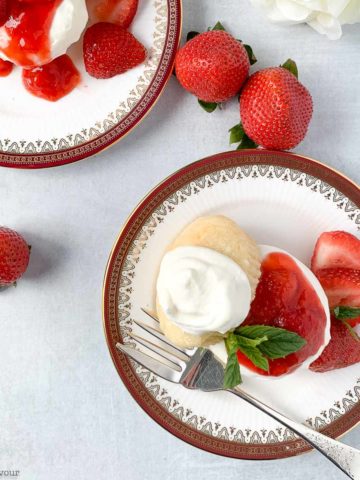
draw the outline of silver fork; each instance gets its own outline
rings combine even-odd
[[[133,333],[129,334],[134,340],[155,354],[155,358],[129,345],[117,343],[117,348],[140,365],[166,380],[180,384],[189,389],[197,389],[207,392],[223,390],[224,367],[214,356],[210,350],[203,348],[188,350],[181,349],[171,343],[160,330],[157,317],[154,313],[146,309],[141,309],[157,323],[156,328],[139,321],[134,322],[146,332],[145,337]],[[238,388],[236,389],[226,390],[247,402],[268,415],[284,426],[288,428],[316,449],[332,462],[349,477],[354,480],[360,480],[360,451],[326,436],[304,425],[290,419],[252,396]]]

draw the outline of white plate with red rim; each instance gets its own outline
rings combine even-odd
[[[18,168],[39,168],[62,165],[76,161],[94,154],[118,141],[133,129],[148,113],[161,93],[172,71],[174,59],[181,33],[181,0],[139,0],[138,11],[129,30],[147,47],[148,55],[145,63],[125,73],[106,80],[99,80],[91,77],[85,71],[82,58],[82,40],[71,47],[68,52],[83,77],[79,86],[69,94],[56,102],[49,102],[31,95],[22,85],[21,68],[15,68],[9,76],[0,78],[0,123],[1,127],[0,140],[0,165]]]
[[[274,245],[287,251],[308,266],[316,239],[323,231],[344,230],[359,236],[360,226],[360,191],[358,186],[339,173],[316,161],[289,153],[254,150],[219,154],[196,162],[173,174],[148,194],[131,214],[117,240],[110,256],[105,277],[103,306],[105,334],[114,363],[122,380],[139,405],[157,422],[176,436],[202,449],[225,456],[248,459],[274,459],[300,454],[310,449],[306,443],[265,415],[226,392],[205,393],[186,389],[157,377],[124,356],[115,347],[117,342],[134,343],[127,333],[138,330],[132,319],[147,320],[141,307],[153,308],[155,299],[155,283],[160,262],[166,248],[185,225],[202,215],[223,214],[233,219],[260,244]],[[315,373],[305,369],[278,379],[244,375],[242,388],[299,422],[305,422],[331,436],[338,437],[360,422],[360,385],[359,364],[347,368],[325,373]]]

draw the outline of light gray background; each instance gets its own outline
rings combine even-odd
[[[342,474],[318,454],[271,462],[247,462],[218,457],[196,449],[173,437],[146,416],[133,400],[118,378],[108,353],[102,329],[101,296],[103,276],[109,252],[122,224],[134,206],[150,188],[179,167],[202,157],[229,149],[227,129],[238,122],[237,102],[227,105],[225,110],[209,115],[201,110],[194,99],[179,87],[173,77],[150,115],[133,133],[109,150],[97,156],[69,166],[39,171],[0,170],[0,223],[21,231],[33,247],[29,270],[16,288],[0,293],[0,470],[19,469],[23,480],[95,479],[100,480],[130,479],[137,480],[170,478],[175,480],[250,479],[342,479]],[[308,136],[296,151],[328,163],[359,182],[360,126],[360,26],[347,27],[341,41],[331,42],[305,26],[281,27],[269,25],[247,0],[184,0],[183,32],[193,29],[203,30],[220,19],[232,33],[252,45],[259,60],[257,68],[279,64],[290,56],[298,61],[301,79],[313,95],[315,111]],[[360,448],[360,427],[343,439]]]

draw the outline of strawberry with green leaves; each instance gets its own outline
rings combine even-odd
[[[312,98],[309,92],[298,80],[298,73],[296,63],[290,59],[281,66],[263,69],[250,76],[240,93],[240,109],[241,123],[230,129],[230,143],[239,143],[238,148],[254,148],[258,146],[273,150],[289,150],[298,145],[305,137],[312,116],[313,108]]]
[[[30,252],[29,246],[21,235],[14,231],[6,227],[0,227],[0,287],[5,287],[14,284],[23,274],[26,270],[29,262]]]
[[[238,93],[248,76],[250,67],[249,53],[253,62],[256,60],[250,48],[244,45],[225,30],[219,21],[213,29],[202,33],[192,32],[188,35],[189,40],[177,53],[175,61],[176,76],[181,85],[188,91],[197,97],[205,110],[209,112],[213,111],[219,103],[227,101]]]

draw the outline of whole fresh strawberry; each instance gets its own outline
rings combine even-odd
[[[14,283],[26,271],[29,261],[30,251],[29,247],[23,237],[15,231],[5,227],[0,227],[0,287],[8,286]]]
[[[292,149],[302,141],[307,131],[313,113],[313,104],[311,96],[307,89],[298,81],[296,64],[289,59],[283,66],[263,69],[251,75],[241,91],[240,100],[240,112],[243,129],[246,135],[256,144],[268,149],[281,150]]]
[[[83,54],[86,71],[92,76],[99,79],[109,78],[133,68],[142,63],[146,57],[146,51],[144,46],[129,32],[115,24],[102,22],[91,26],[85,31],[83,46]]]
[[[181,85],[200,100],[207,103],[219,103],[228,100],[238,93],[248,76],[250,65],[249,57],[244,45],[224,30],[219,22],[214,28],[220,28],[198,34],[184,45],[177,53],[175,61],[176,76]]]
[[[331,317],[331,340],[318,359],[310,365],[310,369],[317,372],[324,372],[352,365],[360,361],[360,339],[342,322],[334,317]]]
[[[91,19],[97,22],[108,22],[116,24],[124,28],[128,28],[132,22],[137,11],[138,5],[138,0],[87,0],[87,6],[89,13]]]

